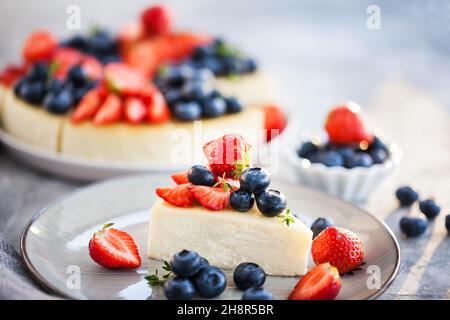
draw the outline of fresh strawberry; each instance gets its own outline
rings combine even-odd
[[[110,227],[114,224],[106,224],[102,229],[94,234],[89,243],[89,253],[91,257],[95,262],[104,267],[110,269],[127,269],[129,268],[134,269],[141,266],[141,259],[137,247],[133,238],[127,233]]]
[[[86,56],[83,60],[82,64],[81,64],[86,73],[91,80],[97,80],[101,78],[103,74],[103,67],[101,63],[94,57],[90,56]]]
[[[125,25],[120,29],[117,37],[119,42],[122,49],[122,50],[126,50],[129,46],[135,42],[140,40],[144,37],[145,33],[144,27],[142,23],[139,21],[140,22],[135,22],[129,23]]]
[[[51,67],[53,76],[58,77],[65,78],[68,71],[72,66],[82,63],[84,56],[82,53],[75,49],[69,48],[58,48],[54,53],[51,59]]]
[[[119,62],[115,62],[107,65],[104,69],[104,75],[105,79],[110,91],[123,95],[136,95],[146,86],[147,80],[142,72],[138,70],[131,68],[125,64]]]
[[[275,105],[269,105],[264,108],[265,118],[266,140],[269,141],[273,138],[279,135],[285,128],[287,123],[287,119],[281,108]]]
[[[188,57],[193,51],[196,47],[209,44],[213,39],[210,35],[206,34],[197,34],[186,32],[172,33],[169,38],[168,50],[166,50],[166,60],[172,60],[179,61]]]
[[[347,103],[347,104],[333,108],[328,115],[325,125],[325,130],[327,131],[330,142],[338,144],[358,144],[362,141],[366,141],[370,144],[373,139],[373,135],[367,131],[359,112],[359,106],[353,103]]]
[[[364,248],[363,243],[359,237],[354,233],[346,229],[334,227],[329,227],[323,231],[313,240],[311,252],[313,259],[316,264],[326,263],[327,262],[336,267],[340,274],[353,270],[362,264],[364,257]]]
[[[218,176],[216,176],[217,185],[222,186],[225,184],[233,191],[235,191],[239,189],[240,187],[240,181],[235,179],[227,178],[223,179],[222,177]]]
[[[229,205],[229,202],[231,191],[230,189],[222,186],[218,187],[212,187],[196,185],[190,185],[189,188],[190,192],[194,195],[195,199],[205,208],[211,210],[221,210],[225,208]]]
[[[172,180],[177,184],[184,184],[189,183],[187,175],[188,173],[187,169],[186,171],[179,172],[172,175],[171,176]]]
[[[147,113],[147,109],[141,98],[135,97],[127,97],[124,102],[124,107],[125,119],[130,123],[134,124],[141,123],[146,117]]]
[[[324,263],[315,267],[302,277],[288,297],[288,300],[332,300],[336,298],[341,288],[341,280],[337,269],[328,263]]]
[[[148,75],[152,75],[158,68],[161,60],[158,46],[153,41],[149,39],[145,39],[145,40],[134,43],[124,50],[123,55],[124,61],[130,66],[134,68],[138,68],[144,72]]]
[[[25,68],[21,67],[22,66],[11,65],[7,65],[5,68],[0,71],[0,83],[6,86],[10,86],[17,80],[25,74]]]
[[[94,118],[93,123],[96,125],[102,125],[114,123],[121,121],[123,111],[122,102],[120,98],[116,94],[110,93],[101,105],[99,109]]]
[[[172,16],[170,11],[166,7],[159,5],[155,5],[144,10],[141,16],[141,21],[147,33],[150,35],[166,34],[170,32],[171,28]]]
[[[147,120],[152,123],[163,123],[170,119],[170,111],[162,94],[158,91],[153,94],[151,103],[148,104],[148,107]]]
[[[93,118],[99,109],[102,101],[102,98],[98,89],[94,88],[87,92],[85,96],[81,100],[75,110],[71,117],[71,121],[76,124],[89,119]]]
[[[217,176],[236,179],[240,176],[243,171],[250,166],[250,146],[241,135],[235,134],[227,134],[220,138],[209,142],[202,147],[209,164],[211,171]]]
[[[188,207],[192,205],[194,201],[194,195],[190,192],[189,188],[190,184],[186,183],[187,184],[180,184],[175,186],[165,187],[160,187],[156,189],[156,194],[167,202],[173,205],[180,207]]]
[[[58,44],[57,39],[50,33],[44,30],[38,30],[29,35],[25,42],[23,47],[22,54],[26,62],[31,63],[41,60],[49,60],[51,57]]]

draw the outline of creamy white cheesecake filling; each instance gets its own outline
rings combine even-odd
[[[298,219],[288,226],[278,218],[270,218],[263,216],[255,207],[247,213],[242,213],[229,209],[216,212],[205,209],[199,206],[184,208],[176,207],[158,199],[151,209],[148,242],[148,257],[156,259],[169,260],[173,254],[184,249],[197,251],[200,255],[205,257],[211,264],[222,268],[233,269],[242,262],[249,262],[258,263],[269,275],[291,276],[306,274],[312,239],[312,231]]]

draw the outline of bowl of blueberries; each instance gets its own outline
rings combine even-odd
[[[359,115],[345,106],[341,106],[332,110],[328,116],[325,128],[328,136],[307,136],[303,135],[292,144],[295,148],[288,148],[287,157],[300,182],[313,188],[321,190],[345,200],[357,203],[364,203],[370,194],[393,170],[399,163],[401,156],[401,151],[395,143],[387,143],[378,136],[368,132],[362,125],[362,121]],[[345,110],[338,110],[345,115],[340,119],[341,114],[335,117],[335,111],[340,108]]]

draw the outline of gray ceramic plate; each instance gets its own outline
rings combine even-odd
[[[84,187],[50,204],[36,215],[24,232],[21,243],[22,254],[28,267],[34,276],[43,286],[64,297],[80,299],[160,299],[164,298],[161,288],[149,288],[144,277],[158,268],[163,272],[160,261],[145,258],[149,208],[155,200],[154,189],[158,186],[172,184],[167,176],[157,175],[146,175],[114,179]],[[351,275],[347,274],[342,277],[342,289],[337,299],[369,299],[377,297],[386,289],[396,276],[400,262],[399,246],[393,234],[383,222],[360,208],[324,194],[296,185],[289,185],[276,181],[271,184],[286,194],[289,206],[308,225],[319,216],[331,218],[337,225],[352,230],[360,236],[365,244],[366,261],[361,270],[356,271]],[[107,222],[113,222],[117,228],[122,229],[130,233],[135,239],[144,262],[138,270],[130,271],[114,271],[105,269],[95,264],[88,255],[88,243],[91,235]],[[265,287],[273,293],[276,299],[285,299],[298,280],[296,277],[268,277]],[[223,299],[240,299],[242,293],[233,286],[232,271],[226,270],[229,288],[218,298]]]

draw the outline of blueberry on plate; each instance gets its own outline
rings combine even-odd
[[[317,237],[322,231],[329,227],[331,227],[333,226],[333,222],[330,220],[329,219],[320,217],[321,218],[316,219],[311,226],[311,229],[313,233],[313,239]]]
[[[297,153],[298,156],[302,158],[308,158],[308,156],[318,151],[319,149],[319,147],[314,143],[310,141],[305,141],[298,150]]]
[[[224,99],[220,97],[215,97],[217,98],[208,98],[203,101],[202,106],[202,114],[204,117],[211,118],[217,117],[223,115],[226,111],[226,103]]]
[[[446,216],[445,221],[445,225],[448,232],[450,233],[450,214]]]
[[[84,69],[83,69],[81,65],[74,65],[69,69],[68,73],[67,78],[74,86],[79,87],[80,87],[84,85],[88,82],[88,77]]]
[[[172,270],[177,276],[184,277],[190,277],[196,274],[199,270],[203,262],[201,258],[198,253],[194,251],[182,250],[182,251],[173,255],[170,262]]]
[[[246,190],[240,189],[230,194],[230,204],[233,209],[240,212],[246,212],[250,210],[253,207],[254,203],[254,198],[252,194],[248,191]]]
[[[351,168],[360,167],[370,167],[373,163],[373,161],[370,155],[364,152],[354,152],[352,155],[344,157],[344,163],[345,167],[351,169]]]
[[[381,148],[373,148],[369,150],[370,157],[371,155],[373,162],[373,163],[378,164],[384,163],[388,157],[388,155],[385,149]]]
[[[48,68],[47,64],[42,62],[39,62],[32,65],[31,69],[28,73],[28,79],[31,81],[46,81],[48,76]]]
[[[217,296],[221,294],[225,289],[227,284],[225,275],[219,268],[212,266],[204,266],[193,278],[193,282],[198,293],[201,297],[208,298],[212,298]]]
[[[21,98],[25,101],[31,104],[37,105],[41,103],[44,96],[46,92],[45,87],[45,82],[30,82],[26,81],[20,85],[19,96]]]
[[[284,211],[287,207],[287,203],[286,198],[284,194],[276,190],[268,190],[256,195],[256,203],[259,210],[263,215],[270,217],[274,217],[278,215]]]
[[[173,109],[173,113],[174,117],[181,121],[191,121],[196,120],[201,118],[201,112],[202,114],[201,106],[196,102],[179,102],[174,105]]]
[[[249,288],[243,293],[242,300],[272,300],[273,298],[272,294],[268,291],[263,288],[258,288],[253,287]]]
[[[52,113],[58,114],[62,114],[67,112],[74,104],[74,98],[72,94],[67,88],[63,90],[55,93],[50,91],[45,97],[43,101],[43,104],[46,110]]]
[[[164,284],[164,293],[167,298],[171,300],[187,300],[193,298],[195,293],[195,289],[192,283],[189,279],[180,277],[176,277],[169,280]]]
[[[215,178],[213,173],[206,167],[202,165],[194,165],[189,169],[188,174],[188,181],[193,184],[196,185],[213,186],[215,183]]]
[[[226,112],[231,114],[240,112],[241,110],[242,112],[242,105],[239,100],[235,97],[229,97],[225,99],[226,103]]]
[[[404,186],[397,189],[395,194],[400,203],[401,206],[409,206],[413,204],[419,197],[418,193],[408,186]]]
[[[313,163],[321,163],[327,167],[342,166],[344,165],[344,160],[342,156],[337,152],[335,151],[319,151],[315,153],[314,153],[309,156],[309,160]]]
[[[403,233],[408,237],[416,237],[422,235],[426,230],[428,226],[428,224],[426,220],[420,218],[408,217],[403,217],[400,221],[400,228]]]
[[[248,191],[255,194],[258,194],[264,191],[269,185],[271,180],[269,175],[265,169],[257,167],[252,167],[244,170],[240,177],[240,188]]]
[[[436,204],[434,200],[430,199],[428,199],[419,202],[419,208],[422,213],[428,218],[426,219],[433,219],[437,216],[439,215],[441,208]]]
[[[254,263],[245,262],[238,265],[235,269],[233,275],[233,280],[237,287],[242,290],[245,290],[251,287],[261,287],[264,283],[266,279],[266,274],[264,270],[258,265]]]

